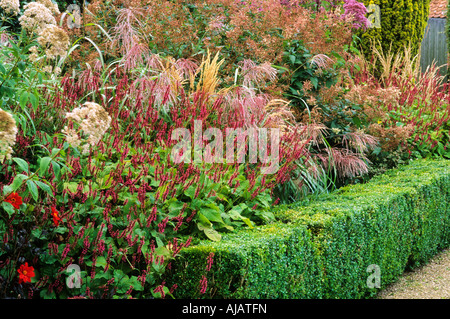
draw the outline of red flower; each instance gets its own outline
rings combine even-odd
[[[34,269],[32,266],[28,266],[28,265],[27,261],[26,263],[21,265],[19,269],[17,270],[19,274],[19,283],[24,283],[31,282],[31,278],[35,276]]]
[[[55,207],[50,208],[52,209],[52,214],[51,214],[53,218],[53,223],[54,221],[55,226],[58,226],[60,221],[61,221],[61,218],[59,217],[59,213],[56,209]]]
[[[5,202],[9,202],[15,209],[19,209],[20,205],[23,203],[22,200],[21,196],[14,192],[10,194],[4,200]]]

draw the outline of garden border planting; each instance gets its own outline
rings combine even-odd
[[[450,160],[415,160],[408,165],[397,168],[375,177],[366,184],[349,185],[329,194],[311,197],[295,204],[277,208],[274,212],[277,221],[271,224],[224,235],[220,242],[203,241],[196,245],[183,249],[172,265],[168,280],[178,285],[174,295],[178,298],[369,298],[394,281],[408,268],[413,268],[427,261],[440,250],[450,246]],[[208,260],[213,255],[213,264]]]

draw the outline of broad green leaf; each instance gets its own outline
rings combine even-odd
[[[13,181],[11,185],[12,191],[14,192],[21,187],[22,184],[24,180],[25,180],[29,177],[23,174],[17,174]]]
[[[35,181],[36,185],[41,189],[46,192],[49,196],[53,196],[54,195],[50,186],[45,183],[41,181]]]
[[[25,110],[29,97],[29,93],[25,91],[26,92],[22,92],[22,94],[20,96],[19,100],[19,104],[23,110],[24,108]]]
[[[106,264],[106,260],[105,257],[101,256],[99,256],[98,258],[97,256],[96,263],[96,267],[103,267],[101,268],[105,269],[107,262]]]
[[[49,157],[42,157],[40,161],[40,172],[42,176],[46,173],[47,173],[49,165],[51,161],[51,158]]]
[[[201,210],[201,214],[207,218],[210,221],[221,223],[223,223],[219,208],[218,210],[207,207],[203,206],[203,207]]]
[[[60,169],[61,171],[60,165],[56,162],[52,161],[51,163],[53,168],[54,174],[55,172],[55,177],[58,178],[60,177]]]
[[[222,237],[221,234],[211,227],[205,227],[203,224],[199,223],[198,222],[197,226],[200,231],[203,231],[208,238],[214,241],[220,241]]]
[[[11,159],[15,162],[16,162],[21,170],[28,173],[29,167],[28,163],[24,160],[20,158],[15,157]]]
[[[38,98],[33,94],[29,94],[29,98],[31,103],[34,110],[35,111],[37,110],[38,104]]]
[[[1,204],[3,208],[7,213],[9,218],[11,218],[11,217],[15,212],[15,210],[11,203],[3,201]]]
[[[26,185],[27,183],[27,187],[31,194],[34,200],[37,201],[39,196],[38,191],[38,189],[35,183],[31,180],[27,180]]]

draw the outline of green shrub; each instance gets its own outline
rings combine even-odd
[[[377,265],[380,270],[380,288],[384,288],[398,278],[405,270],[422,264],[441,249],[450,246],[450,208],[448,204],[450,197],[450,160],[418,160],[374,178],[369,183],[346,186],[333,193],[310,198],[292,205],[284,206],[274,211],[277,221],[254,230],[247,230],[224,236],[220,243],[204,242],[181,251],[181,257],[172,266],[170,281],[180,283],[175,297],[188,298],[365,298],[375,295],[378,287],[370,288],[367,281],[371,274],[370,265]],[[213,265],[209,270],[205,268],[206,260],[210,253],[214,253]],[[199,283],[203,277],[202,292]],[[198,269],[194,273],[187,269]]]
[[[374,40],[376,42],[380,41],[384,51],[387,52],[392,44],[392,52],[398,52],[402,50],[404,46],[411,42],[412,47],[413,57],[417,52],[418,48],[423,38],[426,25],[428,20],[430,0],[376,0],[363,0],[362,2],[367,6],[374,4],[380,7],[381,28],[371,28],[361,34],[361,43],[365,54],[371,54],[370,46],[370,42]]]

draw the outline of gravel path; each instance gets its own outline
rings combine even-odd
[[[407,272],[395,283],[391,285],[377,295],[376,299],[450,299],[450,249],[446,249],[433,258],[429,263],[412,271]]]

